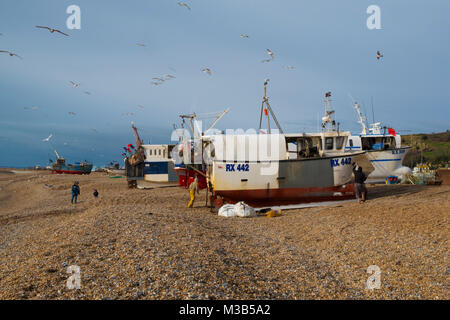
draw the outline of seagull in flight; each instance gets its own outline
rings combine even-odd
[[[170,74],[168,74],[164,76],[166,77],[165,78],[168,80],[176,78],[176,77]]]
[[[34,106],[32,107],[24,107],[25,110],[35,110],[38,108]]]
[[[248,38],[250,37],[246,34],[241,34],[240,37],[243,38]]]
[[[156,77],[152,78],[152,79],[162,83],[163,81],[164,83],[165,79],[159,77]]]
[[[71,115],[75,116],[76,114],[73,112],[68,112],[69,115]]]
[[[284,69],[288,70],[292,70],[295,68],[292,66],[285,66]]]
[[[70,36],[69,35],[65,33],[60,31],[60,30],[48,27],[49,26],[34,26],[37,28],[46,29],[50,31],[50,33],[52,33],[57,32],[66,36]]]
[[[265,59],[261,61],[263,63],[267,63],[272,61],[272,59]]]
[[[183,2],[178,2],[178,4],[181,8],[182,6],[186,7],[188,10],[192,10],[191,9],[188,4],[187,4]]]
[[[52,135],[51,133],[48,137],[42,140],[44,142],[48,142],[52,136]]]
[[[380,51],[377,51],[377,59],[379,60],[383,57],[384,57],[383,53],[382,55]]]
[[[83,92],[87,95],[91,95],[91,93],[87,91],[85,91]]]
[[[270,49],[266,49],[267,53],[271,56],[272,59],[274,59],[274,55],[272,51]]]
[[[128,112],[121,114],[127,116],[134,115],[134,113],[132,112]]]
[[[140,47],[146,47],[146,45],[141,43],[137,43],[136,45]]]
[[[12,52],[4,50],[0,50],[0,53],[5,53],[10,54],[8,55],[12,57],[15,56],[19,58],[22,59],[22,57]]]
[[[76,88],[80,85],[79,84],[72,81],[70,81],[70,82],[74,88]]]
[[[92,132],[93,131],[97,133],[99,132],[94,128],[92,128]]]
[[[139,108],[137,109],[143,110],[144,108],[144,106],[140,105],[136,106]]]
[[[160,85],[162,82],[158,82],[152,81],[151,83],[156,86]]]
[[[207,73],[205,74],[211,75],[212,73],[210,69],[209,68],[205,68],[201,70],[203,71],[201,72]]]

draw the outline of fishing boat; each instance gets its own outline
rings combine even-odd
[[[144,188],[153,187],[155,183],[169,183],[177,182],[177,176],[174,170],[174,162],[171,156],[175,145],[171,144],[144,144],[139,135],[136,127],[132,124],[132,129],[136,142],[136,152],[128,158],[124,158],[125,164],[125,170],[129,187],[133,187]]]
[[[354,107],[358,115],[362,130],[360,134],[350,136],[345,147],[347,151],[367,151],[367,155],[375,170],[368,176],[367,183],[382,183],[390,176],[396,176],[403,180],[406,175],[410,173],[411,169],[403,165],[403,161],[410,148],[409,146],[403,146],[401,142],[401,136],[393,129],[382,126],[380,122],[373,123],[368,127],[366,117],[362,115],[359,104],[355,101]]]
[[[216,135],[204,136],[203,139],[209,147],[209,161],[208,174],[212,187],[213,199],[218,207],[223,201],[231,203],[242,201],[256,207],[276,205],[284,205],[349,199],[354,197],[354,185],[352,181],[353,165],[365,159],[365,152],[354,152],[346,151],[345,147],[350,133],[337,130],[331,130],[327,132],[307,133],[283,133],[266,96],[267,80],[264,84],[264,96],[261,110],[259,130],[253,134]],[[263,114],[267,117],[268,129],[265,131],[261,129]],[[270,116],[278,128],[274,134],[270,128]]]
[[[93,164],[86,161],[82,162],[77,162],[74,164],[66,164],[66,160],[60,156],[56,150],[54,150],[55,153],[57,157],[56,162],[51,164],[51,173],[54,174],[54,173],[61,174],[90,174],[93,166]]]
[[[214,198],[221,198],[230,203],[244,201],[253,206],[281,205],[349,199],[354,197],[354,186],[352,182],[352,175],[353,163],[358,161],[357,156],[365,153],[345,152],[345,143],[351,132],[342,132],[326,133],[317,133],[261,134],[249,135],[227,135],[204,137],[214,144],[215,159],[211,162],[209,174],[212,185]],[[264,149],[275,144],[276,148],[266,155],[253,145]]]

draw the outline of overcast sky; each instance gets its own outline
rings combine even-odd
[[[257,128],[264,78],[270,78],[268,97],[284,131],[315,131],[323,111],[323,94],[330,90],[341,127],[354,133],[361,132],[349,95],[360,102],[370,121],[372,117],[371,100],[373,96],[375,120],[404,133],[417,132],[437,132],[449,129],[450,39],[450,1],[444,0],[343,0],[278,0],[185,0],[192,10],[179,6],[176,0],[119,1],[107,0],[35,0],[0,0],[0,50],[8,50],[20,55],[24,60],[0,53],[0,145],[3,151],[0,166],[23,166],[47,163],[53,147],[71,162],[87,159],[99,165],[120,159],[123,145],[135,142],[129,125],[134,120],[145,143],[170,143],[172,124],[179,123],[178,114],[194,112],[199,114],[219,111],[229,107],[231,111],[218,123],[217,128]],[[66,8],[73,3],[81,8],[81,30],[68,30]],[[377,4],[381,10],[381,30],[369,30],[366,25],[368,5]],[[158,86],[152,85],[152,78],[171,74],[177,77]],[[47,25],[68,33],[70,37],[40,29],[35,25]],[[274,52],[274,60],[268,63],[260,62],[268,57],[266,47]],[[206,66],[212,70],[211,77],[201,71]],[[377,49],[385,55],[379,62],[376,58]],[[81,84],[78,88],[71,87],[70,80]],[[52,134],[51,144],[41,140]],[[240,34],[248,34],[249,38],[241,38]]]

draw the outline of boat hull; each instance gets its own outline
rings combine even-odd
[[[276,205],[284,205],[308,203],[353,199],[355,196],[353,183],[339,186],[324,187],[302,188],[263,189],[253,190],[224,190],[215,192],[215,195],[220,195],[227,203],[235,203],[239,201],[243,201],[252,206],[256,207],[260,207]]]
[[[375,170],[368,175],[367,183],[377,183],[384,182],[387,177],[392,176],[397,176],[401,175],[400,169],[403,168],[403,161],[410,147],[396,148],[398,149],[375,151],[370,151],[366,154],[369,160],[373,166]]]
[[[345,154],[340,156],[310,159],[252,162],[241,163],[237,162],[213,162],[212,177],[214,196],[219,196],[227,202],[232,203],[243,201],[253,206],[282,205],[341,200],[353,198],[355,195],[352,180],[352,168],[353,158],[357,154]]]
[[[80,175],[85,174],[90,174],[93,167],[93,165],[91,164],[80,164],[82,165],[77,164],[73,165],[69,164],[70,165],[60,164],[55,164],[53,165],[52,166],[52,171],[51,169],[52,174],[56,173],[57,174],[76,174]]]

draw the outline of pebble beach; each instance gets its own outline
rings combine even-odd
[[[281,217],[225,218],[205,207],[205,190],[198,196],[193,209],[186,208],[189,198],[187,190],[177,187],[156,188],[148,190],[128,189],[125,177],[113,179],[104,173],[95,173],[85,176],[53,175],[45,171],[26,171],[2,169],[0,175],[0,299],[332,299],[449,299],[450,267],[448,263],[449,241],[450,186],[385,185],[369,186],[369,200],[360,205],[353,201],[319,207],[285,210]],[[367,289],[368,266],[378,266],[380,273],[380,289]],[[80,267],[80,289],[68,289],[68,266]],[[81,193],[78,204],[70,204],[70,189],[75,179],[80,182]],[[95,187],[101,195],[95,199],[92,194]]]

